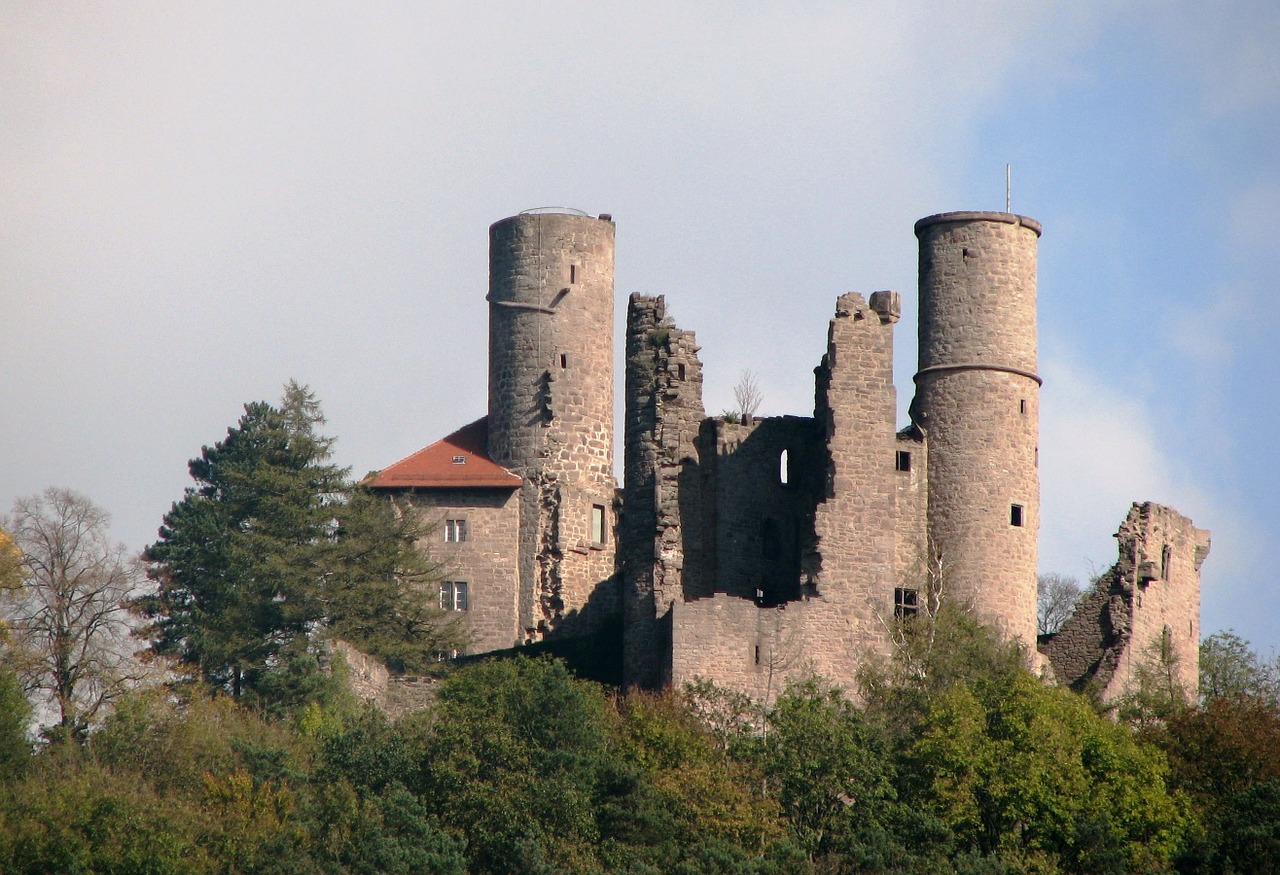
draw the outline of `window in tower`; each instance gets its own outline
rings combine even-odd
[[[1024,527],[1024,506],[1015,503],[1011,505],[1010,514],[1010,525],[1016,527]]]
[[[917,590],[909,588],[894,588],[894,617],[900,620],[913,617],[919,612],[918,594]]]
[[[900,450],[896,451],[895,470],[902,472],[911,472],[911,452]]]
[[[603,505],[592,505],[591,512],[591,539],[593,544],[598,546],[605,544],[607,535],[605,509]]]

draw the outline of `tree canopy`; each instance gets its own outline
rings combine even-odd
[[[280,680],[314,661],[317,636],[329,629],[403,668],[423,665],[435,652],[456,646],[458,632],[445,622],[425,588],[435,572],[414,544],[422,530],[416,514],[366,493],[349,481],[349,471],[330,462],[333,439],[318,433],[324,421],[318,402],[307,388],[290,381],[278,405],[254,401],[222,441],[204,448],[188,467],[195,483],[165,516],[159,540],[145,550],[155,592],[139,600],[138,609],[149,619],[153,653],[174,657],[208,684],[236,695],[281,697]]]

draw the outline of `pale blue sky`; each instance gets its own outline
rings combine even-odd
[[[1268,550],[1280,530],[1274,450],[1278,433],[1280,137],[1280,10],[1270,3],[897,3],[692,4],[688,3],[417,4],[295,5],[45,4],[0,1],[0,507],[52,484],[81,490],[114,514],[116,537],[141,549],[187,483],[186,460],[223,435],[247,400],[276,398],[289,377],[311,384],[325,405],[340,462],[361,472],[388,464],[484,412],[487,225],[524,208],[567,204],[617,219],[619,310],[629,292],[665,293],[681,326],[696,330],[705,350],[708,409],[725,409],[742,368],[758,373],[768,413],[807,413],[833,301],[842,291],[902,290],[897,380],[904,412],[914,369],[915,218],[944,210],[1004,208],[1004,164],[1013,164],[1013,210],[1041,220],[1042,569],[1083,576],[1114,561],[1113,532],[1133,499],[1171,503],[1215,534],[1204,572],[1204,630],[1234,627],[1266,652],[1280,644],[1276,564]]]

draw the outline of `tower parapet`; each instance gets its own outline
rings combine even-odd
[[[928,534],[934,567],[942,568],[942,586],[953,596],[972,604],[1009,635],[1016,635],[1034,649],[1036,626],[1037,531],[1039,526],[1038,403],[1041,380],[1037,373],[1036,256],[1040,223],[1016,214],[989,212],[955,212],[928,216],[915,224],[919,243],[919,363],[912,417],[928,436]]]

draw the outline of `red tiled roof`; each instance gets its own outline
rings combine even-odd
[[[491,460],[487,454],[487,415],[384,469],[367,482],[374,488],[490,487],[517,488],[523,483],[520,477]]]

